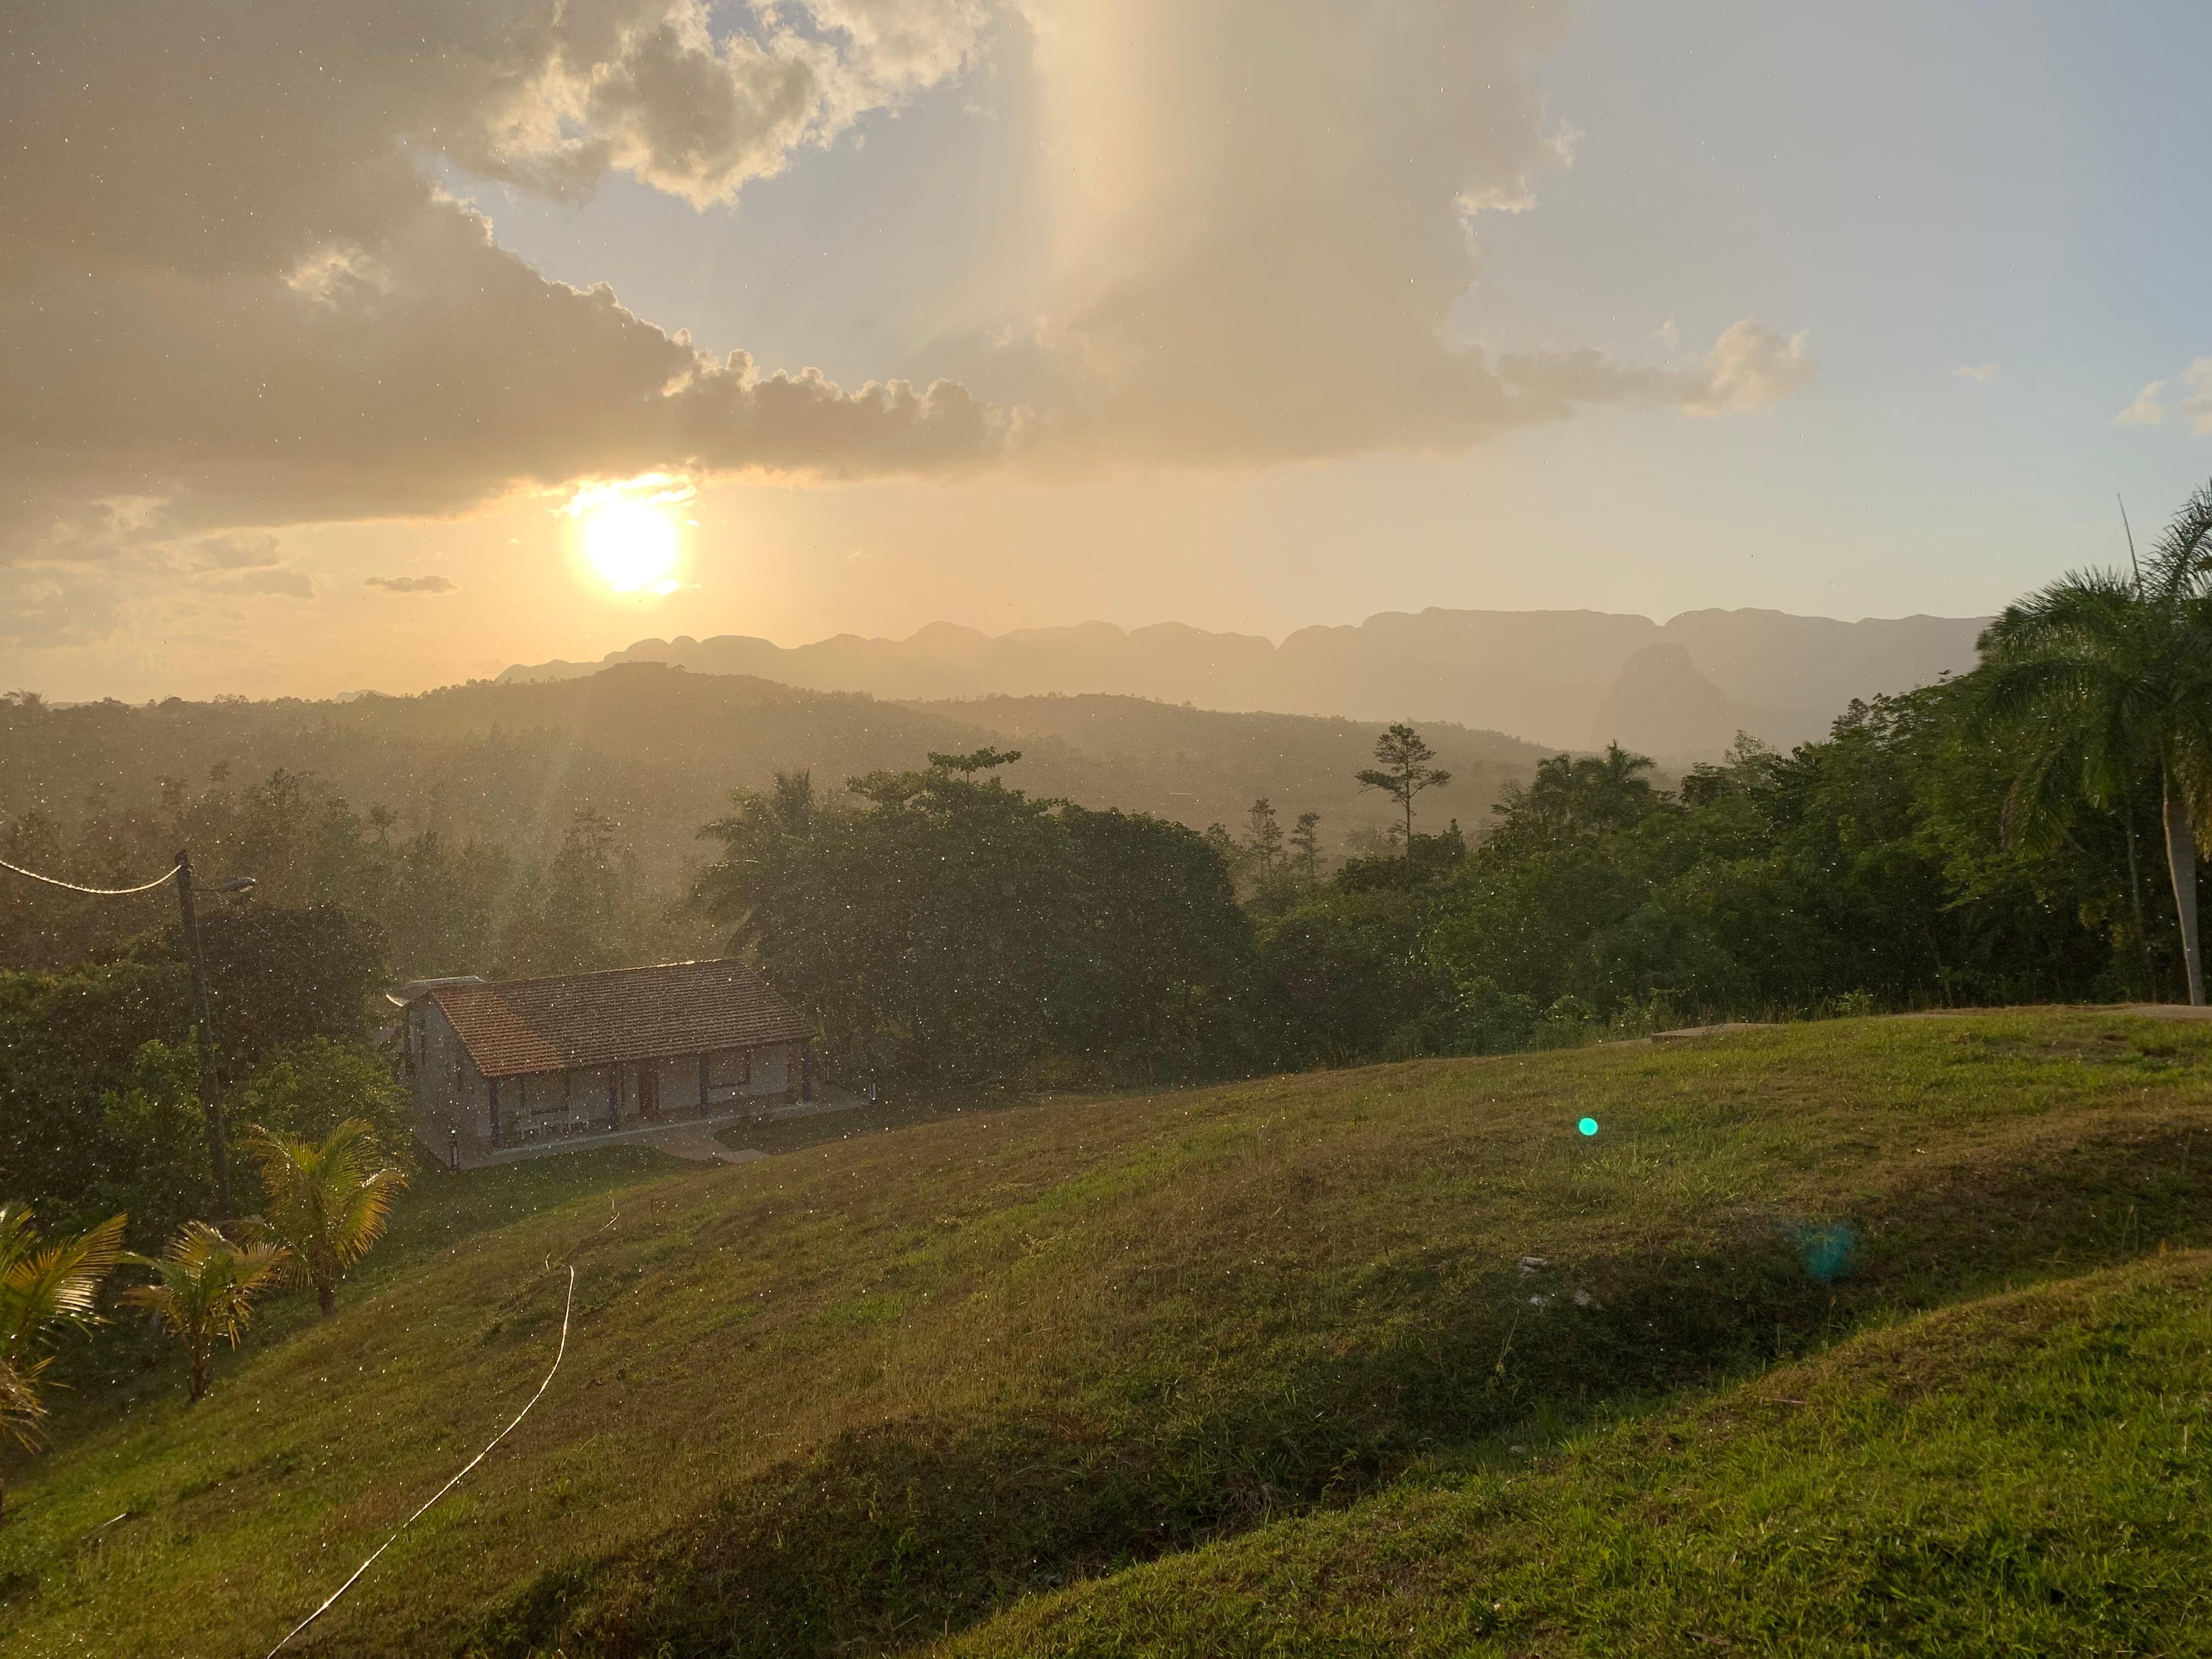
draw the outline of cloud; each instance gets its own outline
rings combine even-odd
[[[396,0],[368,11],[255,0],[213,13],[56,7],[26,13],[0,65],[0,219],[10,227],[0,252],[0,557],[52,556],[60,524],[106,501],[150,503],[167,532],[464,509],[519,487],[675,462],[847,477],[942,471],[989,461],[1009,442],[1018,419],[952,386],[836,386],[816,374],[775,374],[742,355],[716,360],[624,309],[610,289],[553,283],[495,243],[484,217],[439,189],[427,169],[437,155],[477,174],[573,198],[615,170],[701,204],[720,201],[965,64],[983,19],[976,0],[777,0],[714,32],[706,0]]]
[[[1753,319],[1743,319],[1730,325],[1694,368],[1620,366],[1595,349],[1508,354],[1498,360],[1501,376],[1534,409],[1561,409],[1574,404],[1610,401],[1651,402],[1674,405],[1689,416],[1702,417],[1763,412],[1810,383],[1818,373],[1804,331],[1786,338]]]
[[[1644,368],[1576,351],[1497,360],[1454,333],[1452,313],[1476,279],[1486,215],[1525,211],[1574,156],[1580,133],[1551,109],[1525,66],[1565,36],[1568,0],[1504,7],[1358,0],[769,0],[740,8],[691,0],[392,0],[368,9],[246,0],[221,9],[40,6],[25,11],[0,70],[0,566],[240,573],[228,592],[313,592],[275,553],[209,538],[307,522],[455,514],[526,489],[564,493],[582,479],[760,471],[815,480],[952,475],[1024,456],[1231,466],[1370,452],[1449,453],[1594,400],[1661,401],[1701,416],[1765,410],[1812,378],[1803,339],[1741,321],[1697,365]],[[1048,281],[998,344],[978,334],[975,362],[1026,375],[1025,403],[993,401],[955,380],[848,384],[697,349],[689,337],[631,313],[610,288],[554,282],[495,241],[489,220],[436,182],[463,174],[574,200],[613,173],[708,208],[967,71],[988,39],[1028,48],[1045,177]]]
[[[1704,361],[1702,382],[1694,394],[1682,401],[1686,412],[1700,416],[1759,412],[1770,409],[1811,382],[1818,370],[1807,351],[1808,333],[1802,331],[1786,338],[1752,319],[1738,320],[1723,332]]]
[[[1282,0],[1023,0],[1032,33],[1043,146],[1055,179],[1054,290],[1039,320],[1000,353],[1022,366],[1032,403],[1050,411],[1030,435],[1045,454],[1119,454],[1169,465],[1258,464],[1373,452],[1458,453],[1504,429],[1568,415],[1577,401],[1652,395],[1702,414],[1764,408],[1812,377],[1803,345],[1746,322],[1725,337],[1708,367],[1653,374],[1573,350],[1575,393],[1497,362],[1454,331],[1454,312],[1477,281],[1484,215],[1527,212],[1550,179],[1572,164],[1583,133],[1552,110],[1525,65],[1563,39],[1571,18],[1565,0],[1505,7]]]
[[[392,576],[372,575],[364,579],[364,586],[395,594],[422,594],[441,595],[457,591],[459,585],[444,574],[431,574]]]
[[[239,570],[270,568],[282,563],[283,556],[278,538],[270,533],[234,531],[201,538],[188,544],[189,556],[201,568],[214,570]]]
[[[2170,415],[2189,421],[2197,436],[2212,435],[2212,356],[2196,358],[2179,375],[2181,395],[2168,403],[2165,396],[2172,381],[2161,379],[2143,386],[2132,402],[2112,418],[2117,424],[2158,426]]]
[[[302,599],[313,599],[316,590],[310,575],[295,569],[278,567],[246,570],[209,580],[201,584],[212,591],[238,594],[280,596]]]
[[[2112,417],[2114,423],[2131,425],[2157,425],[2161,423],[2169,411],[2160,399],[2168,382],[2160,379],[2151,382],[2142,388],[2130,404]]]
[[[235,531],[184,535],[160,502],[121,497],[88,504],[58,518],[8,556],[0,556],[0,643],[43,648],[97,643],[134,626],[168,633],[178,626],[267,596],[313,599],[316,589],[310,575],[288,566],[278,537],[264,532]]]
[[[1984,385],[2001,373],[2001,366],[1993,361],[1973,364],[1962,364],[1950,371],[1953,377],[1968,380]]]

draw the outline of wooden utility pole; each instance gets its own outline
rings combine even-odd
[[[179,850],[176,856],[176,876],[199,1058],[199,1090],[204,1110],[217,1212],[227,1218],[231,1207],[228,1176],[226,1125],[219,1099],[210,1010],[194,904],[194,883],[188,850]]]

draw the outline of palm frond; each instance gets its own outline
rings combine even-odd
[[[27,1364],[29,1350],[45,1331],[58,1325],[87,1325],[97,1322],[97,1295],[103,1279],[124,1261],[123,1239],[125,1218],[120,1214],[74,1237],[46,1242],[36,1234],[27,1206],[14,1206],[0,1213],[0,1360]]]
[[[370,1123],[350,1118],[336,1127],[319,1145],[253,1126],[246,1138],[259,1165],[267,1198],[266,1224],[293,1250],[290,1275],[325,1289],[362,1258],[382,1234],[394,1196],[408,1184],[404,1170],[383,1164]]]
[[[2203,593],[2212,582],[2212,483],[2196,491],[2152,546],[2144,582],[2148,590],[2170,603]]]
[[[10,1361],[0,1358],[0,1432],[27,1449],[34,1449],[43,1443],[43,1425],[48,1412],[38,1384],[38,1375],[47,1363],[44,1359],[21,1367]]]
[[[126,1289],[121,1299],[155,1312],[179,1336],[226,1340],[235,1346],[249,1320],[252,1298],[281,1273],[290,1254],[288,1247],[258,1241],[239,1245],[204,1222],[185,1223],[160,1258],[134,1255],[127,1259],[157,1273],[156,1282]]]

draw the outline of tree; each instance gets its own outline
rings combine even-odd
[[[1057,815],[1067,844],[1065,905],[1048,1028],[1058,1048],[1085,1078],[1154,1079],[1218,1073],[1239,1059],[1252,1035],[1249,1006],[1258,969],[1251,919],[1238,904],[1230,868],[1200,831],[1148,815],[1069,806]]]
[[[769,980],[802,1007],[837,1066],[931,1085],[967,1087],[1029,1075],[1084,1079],[1218,1071],[1237,1054],[1253,945],[1228,875],[1235,849],[1224,830],[1200,834],[1152,817],[1036,800],[982,774],[1015,758],[988,749],[969,756],[933,756],[927,769],[873,773],[848,781],[860,805],[817,800],[803,774],[780,777],[773,792],[737,795],[735,813],[702,831],[725,850],[697,883],[697,900],[714,919],[733,926],[729,948],[755,955]]]
[[[1382,765],[1356,773],[1357,781],[1364,787],[1382,791],[1401,804],[1404,815],[1403,832],[1407,858],[1412,856],[1413,843],[1413,823],[1414,798],[1424,790],[1448,784],[1450,773],[1430,764],[1436,754],[1412,726],[1402,722],[1391,725],[1376,741],[1373,755]]]
[[[249,1129],[246,1145],[258,1165],[268,1202],[264,1219],[289,1253],[288,1270],[294,1278],[313,1286],[323,1316],[334,1312],[336,1285],[382,1234],[392,1199],[407,1185],[404,1172],[381,1162],[368,1121],[353,1117],[335,1127],[319,1143],[256,1126]]]
[[[96,1297],[101,1280],[125,1258],[121,1246],[125,1218],[119,1214],[76,1237],[48,1242],[38,1233],[28,1206],[0,1206],[0,1430],[27,1449],[37,1447],[46,1412],[41,1389],[42,1376],[52,1358],[49,1343],[60,1330],[97,1323]],[[0,1484],[0,1515],[4,1515],[5,1487]]]
[[[1283,854],[1285,837],[1272,802],[1264,796],[1255,800],[1247,813],[1248,829],[1243,851],[1255,866],[1262,880],[1273,875]]]
[[[2006,805],[2008,835],[2030,848],[2048,848],[2063,841],[2077,804],[2121,809],[2140,781],[2155,778],[2191,1005],[2205,1003],[2205,981],[2197,916],[2197,844],[2212,819],[2212,485],[2197,492],[2155,544],[2146,568],[2072,572],[2007,608],[1980,639],[1978,725],[2015,744],[2014,785]]]
[[[723,842],[727,854],[702,875],[698,892],[714,919],[737,923],[731,947],[754,951],[769,978],[800,1002],[840,1064],[939,1081],[1002,1078],[1019,1071],[1042,1050],[1048,1030],[1054,960],[1066,933],[1066,837],[1048,805],[979,775],[1018,758],[988,748],[971,754],[933,756],[927,770],[878,771],[846,781],[865,808],[800,804],[799,789],[737,797],[738,813],[702,832]]]
[[[157,1282],[132,1287],[123,1293],[124,1301],[153,1310],[186,1346],[191,1358],[187,1404],[195,1403],[208,1391],[211,1350],[217,1340],[227,1340],[235,1349],[251,1320],[253,1299],[285,1270],[289,1251],[282,1245],[258,1239],[236,1244],[205,1222],[191,1221],[179,1230],[161,1257],[132,1256],[126,1259],[158,1274]]]
[[[290,907],[254,902],[202,915],[200,927],[219,1060],[226,1084],[259,1064],[266,1054],[315,1037],[363,1039],[370,1033],[372,1008],[381,1005],[380,992],[389,981],[381,933],[368,918],[336,904]],[[172,927],[143,942],[133,955],[150,962],[181,962],[181,933]]]
[[[316,1039],[281,1050],[232,1092],[233,1112],[238,1121],[319,1141],[349,1118],[366,1119],[380,1146],[408,1146],[415,1115],[409,1091],[394,1077],[390,1058],[367,1046]]]
[[[1291,866],[1309,888],[1317,885],[1321,877],[1322,851],[1318,833],[1321,815],[1314,811],[1300,813],[1287,839],[1291,852]]]
[[[1655,763],[1611,742],[1602,756],[1554,756],[1540,762],[1528,785],[1509,784],[1502,800],[1491,810],[1501,820],[1492,838],[1526,848],[1628,829],[1662,806],[1664,799],[1645,775]],[[1694,775],[1688,791],[1692,797],[1702,789],[1718,787],[1705,774],[1721,775],[1721,769],[1706,769]]]

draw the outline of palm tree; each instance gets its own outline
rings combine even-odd
[[[251,1319],[252,1299],[284,1270],[290,1252],[283,1246],[258,1239],[238,1245],[205,1222],[185,1222],[160,1258],[133,1256],[130,1260],[158,1273],[158,1282],[133,1287],[123,1292],[123,1300],[154,1311],[189,1347],[191,1364],[187,1404],[197,1402],[208,1390],[211,1348],[219,1339],[236,1346]]]
[[[125,1218],[118,1215],[75,1237],[47,1242],[37,1232],[29,1206],[0,1205],[0,1431],[30,1449],[37,1447],[46,1413],[40,1376],[52,1359],[46,1345],[63,1328],[86,1327],[97,1322],[96,1297],[101,1281],[125,1258],[121,1245]],[[4,1515],[5,1488],[0,1484],[0,1515]]]
[[[336,1127],[320,1144],[256,1127],[249,1131],[246,1146],[258,1164],[268,1200],[265,1218],[271,1232],[289,1249],[292,1276],[314,1288],[323,1316],[333,1313],[337,1285],[381,1235],[393,1197],[408,1184],[403,1170],[383,1164],[368,1121],[351,1118]]]
[[[2161,799],[2164,836],[2192,1006],[2206,1001],[2198,922],[2196,866],[2197,842],[2212,819],[2212,485],[2197,493],[2154,546],[2148,563],[2126,574],[2103,570],[2070,573],[2008,607],[1982,635],[1976,728],[2002,732],[2017,744],[2014,782],[2007,804],[2007,835],[2030,851],[2062,841],[2075,805],[2124,806],[2137,781],[2155,775]]]

